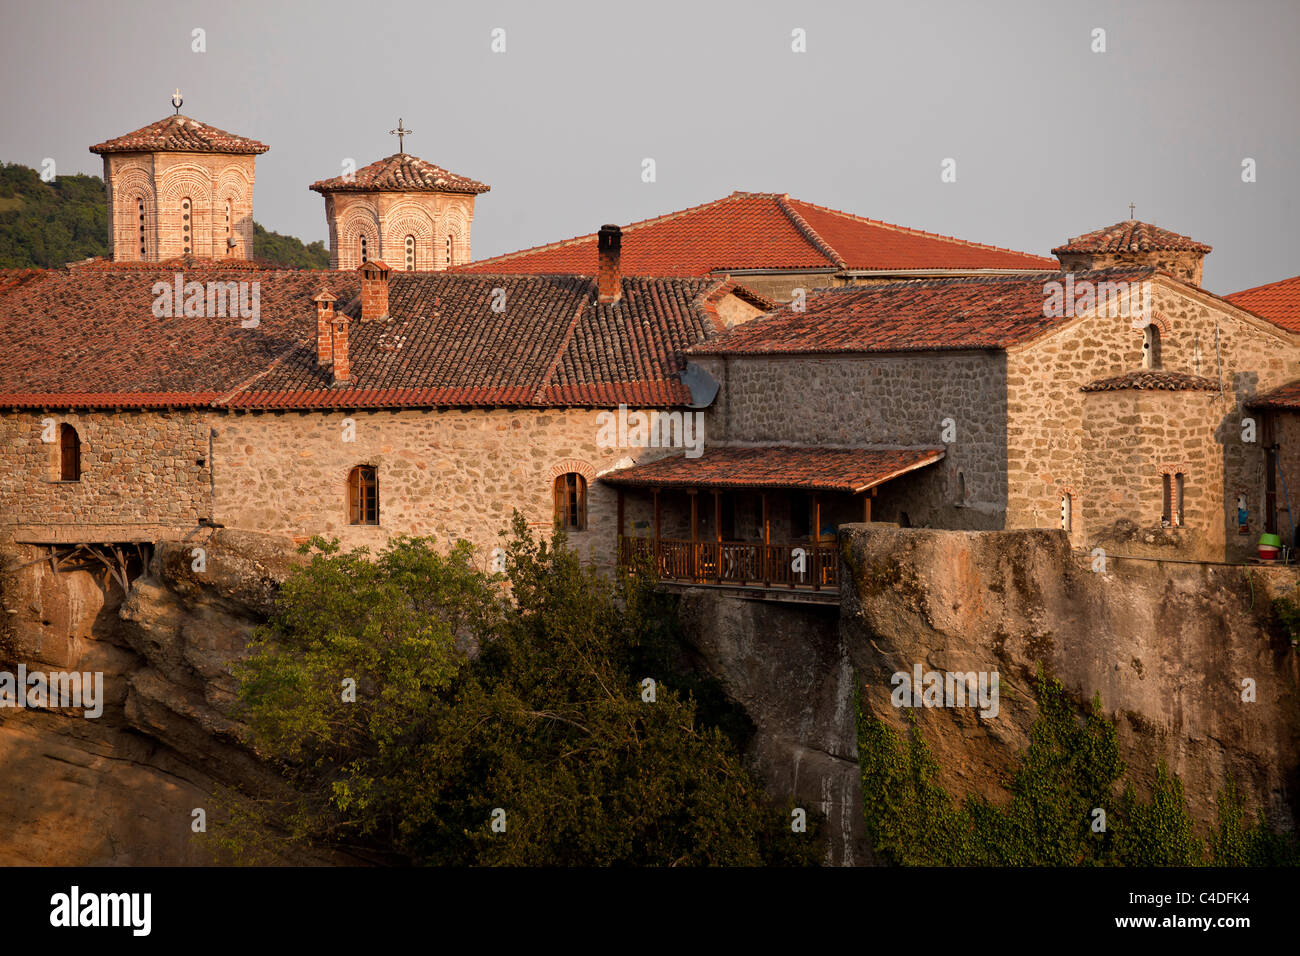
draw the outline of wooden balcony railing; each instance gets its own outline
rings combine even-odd
[[[809,588],[815,591],[838,588],[838,555],[835,543],[792,542],[780,543],[696,541],[674,539],[624,536],[619,538],[619,561],[622,566],[644,561],[656,568],[660,579],[686,583],[796,588]]]

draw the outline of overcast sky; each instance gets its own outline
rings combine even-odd
[[[771,2],[584,2],[366,3],[186,2],[39,3],[0,0],[0,159],[38,167],[50,156],[61,173],[103,171],[88,146],[169,115],[168,96],[180,86],[186,115],[271,145],[258,159],[254,217],[266,227],[310,240],[327,238],[322,198],[306,189],[310,181],[338,174],[349,156],[360,166],[395,152],[398,116],[413,130],[406,151],[493,186],[477,202],[472,244],[476,259],[592,231],[605,221],[624,224],[744,190],[777,192],[885,221],[1042,254],[1069,237],[1128,218],[1131,201],[1139,218],[1210,243],[1204,282],[1222,294],[1300,273],[1300,4],[1293,0],[1069,2]],[[957,182],[941,183],[941,163],[955,158]],[[1242,182],[1244,158],[1256,160],[1257,182]],[[656,160],[656,182],[641,181],[644,158]],[[795,29],[806,31],[806,53],[791,50]],[[192,52],[194,29],[205,30],[206,52]],[[1093,53],[1095,28],[1105,29],[1106,52]],[[505,30],[505,52],[491,50],[495,28]]]

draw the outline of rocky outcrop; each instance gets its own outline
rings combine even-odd
[[[841,605],[837,620],[827,620],[824,609],[698,594],[685,595],[680,609],[690,641],[757,726],[749,757],[773,795],[805,801],[827,817],[828,862],[850,864],[871,860],[864,841],[853,707],[855,678],[863,708],[902,731],[903,713],[891,703],[894,673],[922,671],[999,674],[998,716],[985,718],[973,707],[918,708],[917,724],[941,767],[940,782],[958,799],[974,792],[1000,804],[1038,712],[1033,689],[1040,664],[1082,703],[1097,694],[1116,726],[1129,780],[1149,788],[1161,759],[1182,779],[1192,814],[1205,825],[1214,822],[1216,795],[1231,774],[1253,810],[1263,809],[1277,827],[1294,828],[1300,791],[1300,714],[1296,709],[1297,652],[1288,639],[1271,633],[1267,613],[1272,597],[1294,593],[1300,572],[1293,568],[1257,568],[1111,559],[1103,572],[1071,552],[1065,534],[1052,531],[956,532],[866,524],[841,527]],[[1254,701],[1243,700],[1244,681],[1253,682]]]
[[[5,566],[27,565],[3,575],[3,668],[102,671],[106,698],[102,716],[91,719],[71,710],[0,709],[0,759],[4,768],[5,799],[0,802],[0,864],[82,865],[193,864],[212,862],[206,845],[192,836],[193,809],[203,807],[211,823],[221,811],[215,797],[221,788],[261,794],[281,784],[246,745],[234,708],[236,686],[229,667],[243,655],[247,637],[269,609],[278,585],[298,558],[288,539],[221,530],[187,542],[161,542],[126,594],[106,571],[82,568],[52,570],[48,562],[34,562],[31,548],[5,554]],[[281,862],[305,863],[329,861],[296,851],[284,851]],[[203,564],[196,565],[196,548],[203,548]]]

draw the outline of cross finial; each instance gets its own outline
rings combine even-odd
[[[390,135],[398,135],[399,139],[399,153],[404,153],[404,135],[413,133],[413,130],[403,128],[403,121],[399,116],[399,123],[397,128],[389,131]]]
[[[179,115],[179,110],[183,104],[183,100],[179,88],[177,88],[171,98],[171,102],[177,115]]]
[[[1130,211],[1130,219],[1132,220],[1134,217],[1135,204],[1131,202],[1129,205]]]

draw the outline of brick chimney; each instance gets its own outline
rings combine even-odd
[[[337,298],[327,290],[323,290],[313,299],[317,307],[317,355],[318,363],[323,366],[332,363],[332,352],[331,327],[335,317],[333,305]]]
[[[333,378],[334,384],[347,384],[350,380],[350,368],[348,342],[349,336],[349,321],[345,315],[337,314],[332,327],[332,352]]]
[[[361,322],[367,322],[387,319],[389,314],[388,295],[388,281],[390,270],[388,266],[380,260],[369,260],[357,269],[361,276]]]
[[[606,224],[600,228],[598,236],[599,263],[597,280],[598,302],[607,304],[617,302],[621,297],[621,231],[619,226]]]

